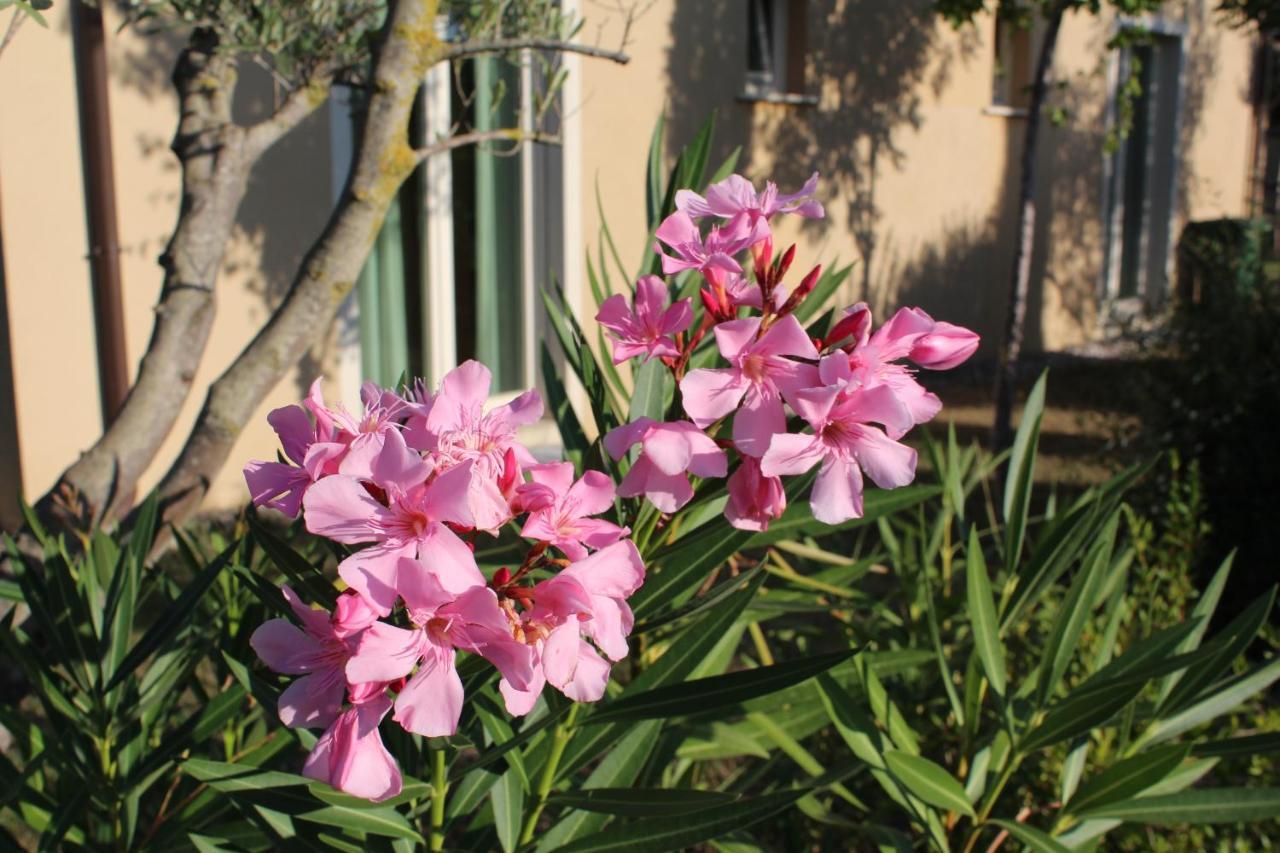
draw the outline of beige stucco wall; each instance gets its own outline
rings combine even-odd
[[[829,215],[823,223],[781,221],[781,242],[796,240],[804,263],[858,261],[842,299],[866,299],[882,314],[908,302],[979,330],[992,347],[1001,321],[1012,255],[1013,211],[1024,119],[989,112],[994,67],[993,22],[988,15],[959,33],[930,17],[928,1],[842,0],[809,4],[808,92],[819,96],[816,107],[740,102],[746,56],[744,11],[736,0],[659,0],[633,27],[629,67],[584,63],[582,112],[585,227],[588,243],[599,226],[594,193],[598,181],[610,226],[627,264],[636,264],[645,248],[643,167],[654,121],[665,106],[668,114],[667,165],[714,108],[717,117],[715,164],[738,144],[744,147],[739,169],[757,182],[774,177],[784,190],[797,187],[815,168],[824,174],[820,193]],[[1063,83],[1050,103],[1067,111],[1066,125],[1045,128],[1040,158],[1040,213],[1028,326],[1029,346],[1050,349],[1072,347],[1099,336],[1097,289],[1101,276],[1108,79],[1114,18],[1069,15],[1062,29],[1054,76]],[[1204,3],[1170,4],[1169,19],[1188,27],[1178,220],[1247,213],[1251,118],[1248,99],[1252,49],[1247,33],[1225,29]],[[620,32],[616,23],[601,34],[605,45]]]
[[[908,302],[979,330],[991,345],[1001,317],[1011,254],[1012,209],[1023,120],[988,113],[993,68],[991,20],[958,33],[932,19],[927,0],[838,0],[810,3],[808,76],[816,107],[739,102],[747,47],[741,0],[657,0],[630,28],[629,65],[581,60],[580,99],[564,113],[580,135],[580,211],[585,245],[595,247],[599,224],[596,189],[628,270],[648,251],[644,218],[645,158],[655,119],[667,111],[667,166],[713,108],[719,113],[713,165],[741,144],[740,170],[757,181],[772,177],[789,190],[819,169],[829,218],[821,223],[782,220],[779,242],[798,241],[801,265],[857,262],[841,299],[868,299],[882,314]],[[16,413],[26,494],[37,497],[100,429],[71,42],[65,4],[56,4],[47,30],[26,26],[0,61],[0,186]],[[1101,250],[1109,21],[1073,15],[1062,30],[1054,104],[1069,111],[1065,127],[1047,128],[1041,153],[1041,210],[1029,328],[1031,347],[1070,347],[1096,335]],[[192,397],[142,485],[153,485],[178,450],[208,385],[247,341],[280,297],[302,252],[320,228],[331,204],[328,116],[324,109],[268,156],[255,173],[221,276],[217,318]],[[132,370],[146,345],[161,278],[155,261],[176,217],[180,175],[167,145],[177,116],[168,77],[180,40],[121,31],[112,15],[107,28],[129,363]],[[1248,101],[1251,49],[1247,35],[1220,27],[1199,2],[1170,13],[1188,24],[1188,61],[1178,219],[1242,214],[1247,210],[1251,117]],[[319,366],[310,358],[275,390],[249,425],[212,490],[209,507],[236,507],[244,497],[240,462],[275,454],[265,411],[296,400]],[[246,67],[247,92],[236,103],[241,121],[262,115],[272,102],[270,83]],[[611,48],[621,38],[620,23],[602,7],[587,3],[585,37]],[[14,466],[0,447],[0,497],[13,493]]]
[[[101,429],[83,199],[73,57],[66,4],[56,4],[49,17],[49,29],[26,25],[0,60],[0,209],[3,213],[6,284],[23,484],[28,499],[35,499],[54,482],[59,472],[96,438]],[[327,115],[323,110],[271,152],[254,174],[219,278],[216,320],[189,399],[177,423],[140,485],[143,490],[153,487],[178,452],[209,385],[245,345],[279,299],[305,247],[319,231],[331,204]],[[177,119],[177,104],[168,79],[181,42],[177,35],[144,37],[121,27],[113,6],[107,6],[106,28],[128,363],[133,372],[148,342],[161,281],[157,259],[176,221],[180,186],[178,164],[168,147]],[[276,441],[264,418],[268,409],[298,400],[302,383],[296,370],[273,391],[237,442],[228,465],[214,482],[206,507],[221,508],[242,505],[246,495],[239,469],[249,458],[274,458]],[[235,111],[242,122],[262,115],[271,105],[271,90],[263,75],[246,67]],[[14,488],[12,470],[0,470],[0,490],[7,501]],[[318,369],[309,363],[303,369],[307,379]]]

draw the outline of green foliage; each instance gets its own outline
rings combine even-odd
[[[402,794],[380,805],[353,799],[298,774],[315,733],[281,728],[274,713],[282,680],[257,663],[246,636],[267,618],[286,612],[276,586],[284,581],[318,604],[334,595],[334,565],[347,551],[248,517],[230,541],[177,535],[176,564],[166,571],[144,565],[156,520],[152,502],[131,536],[115,540],[98,532],[74,549],[41,534],[43,557],[14,555],[18,581],[4,593],[31,610],[0,621],[0,642],[27,678],[26,697],[0,719],[14,736],[0,809],[16,843],[145,849],[333,849],[672,850],[707,844],[723,849],[986,849],[1004,833],[1034,851],[1104,844],[1134,849],[1175,832],[1201,840],[1260,837],[1280,810],[1273,765],[1257,764],[1280,749],[1280,719],[1257,706],[1280,675],[1280,658],[1255,640],[1273,605],[1269,594],[1216,629],[1212,623],[1232,564],[1223,566],[1197,602],[1183,575],[1200,526],[1193,488],[1177,490],[1164,518],[1151,522],[1126,503],[1131,488],[1152,466],[1136,467],[1062,505],[1042,503],[1032,486],[1041,410],[1049,385],[1042,379],[1026,410],[1008,465],[1006,501],[994,501],[998,463],[972,447],[926,439],[920,484],[890,492],[868,491],[865,517],[832,529],[809,516],[802,477],[790,483],[788,511],[763,534],[732,530],[718,518],[726,495],[703,483],[688,506],[669,518],[620,500],[614,519],[631,520],[647,567],[629,659],[616,667],[604,700],[579,706],[548,690],[528,717],[512,719],[502,710],[495,669],[464,655],[458,667],[468,698],[455,737],[426,740],[385,725],[382,734],[406,777]],[[619,421],[635,390],[610,372],[552,289],[546,301],[565,361],[586,387],[592,422],[580,422],[566,398],[549,401],[573,456],[610,467],[595,426]],[[650,197],[670,200],[675,181],[705,187],[707,163],[688,151]],[[611,292],[607,238],[593,264],[597,300]],[[513,552],[504,537],[476,553],[481,566],[495,569]],[[662,391],[643,404],[664,415],[673,404]]]

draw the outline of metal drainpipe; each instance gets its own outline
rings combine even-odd
[[[104,427],[110,424],[123,402],[129,388],[125,345],[114,173],[109,111],[104,26],[100,8],[75,0],[72,4],[72,34],[78,96],[83,173],[97,349],[101,408]]]

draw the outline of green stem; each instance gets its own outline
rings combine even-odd
[[[434,762],[434,770],[432,786],[431,815],[430,850],[434,853],[444,850],[444,842],[445,838],[444,825],[446,798],[448,789],[447,772],[447,757],[444,749],[440,749],[433,752]]]
[[[1009,760],[996,783],[991,790],[980,809],[974,822],[974,828],[963,849],[963,853],[969,853],[974,849],[983,828],[1001,793],[1022,761],[1023,755],[1016,754],[1010,756]]]
[[[532,842],[538,823],[555,780],[565,750],[572,737],[575,719],[579,708],[579,704],[574,704],[570,709],[564,721],[558,725],[554,731],[549,755],[536,789],[534,800],[527,817],[518,843],[523,846]]]

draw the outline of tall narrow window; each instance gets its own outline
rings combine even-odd
[[[536,384],[537,350],[542,322],[536,290],[563,275],[561,154],[558,146],[515,141],[500,141],[460,147],[427,160],[393,203],[358,283],[360,357],[363,377],[391,385],[404,371],[437,380],[451,367],[471,357],[484,362],[493,373],[493,394],[519,391]],[[546,84],[542,78],[556,72],[526,58],[483,57],[430,70],[412,129],[417,145],[427,145],[455,133],[529,127],[534,87]],[[558,132],[548,108],[541,123],[544,132]]]
[[[992,105],[1018,111],[1028,108],[1034,71],[1033,32],[1029,21],[1008,20],[997,14],[993,41],[994,61],[992,88]]]
[[[769,100],[800,103],[814,103],[816,99],[806,94],[805,66],[807,49],[807,3],[803,0],[747,0],[747,64],[743,98],[750,100]]]

